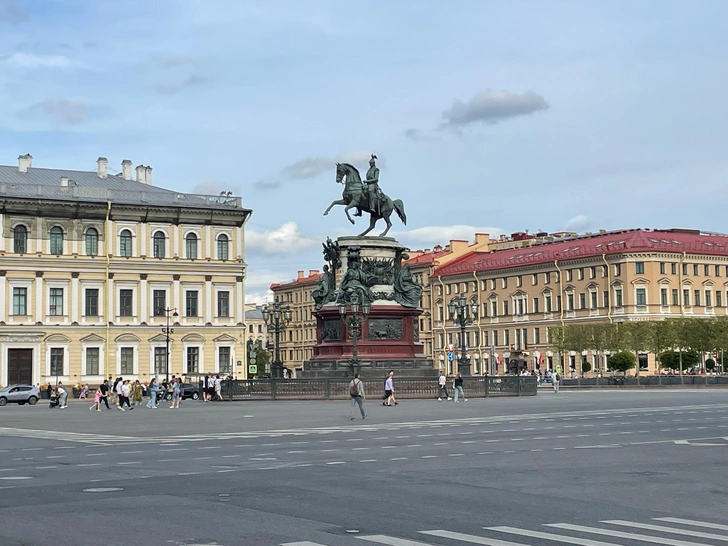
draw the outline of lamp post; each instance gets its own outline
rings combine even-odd
[[[477,318],[478,308],[477,302],[472,302],[469,306],[465,297],[461,296],[456,296],[448,303],[448,309],[454,323],[459,326],[461,331],[460,340],[460,355],[458,361],[458,371],[464,375],[470,375],[470,360],[466,353],[467,349],[465,334],[466,326],[473,324]]]
[[[176,308],[165,308],[166,322],[166,326],[162,328],[162,332],[165,336],[166,344],[165,369],[165,381],[168,385],[169,381],[169,360],[170,352],[169,348],[171,337],[170,339],[170,334],[174,333],[174,328],[170,328],[170,314],[175,319],[177,319],[179,315],[178,314]]]
[[[371,312],[371,303],[365,302],[360,305],[357,294],[352,294],[350,298],[350,305],[347,307],[346,303],[339,304],[339,312],[342,319],[347,326],[348,337],[352,340],[352,356],[349,362],[350,373],[352,376],[357,372],[360,361],[358,357],[358,349],[357,345],[358,341],[361,337],[364,318]]]
[[[274,333],[274,359],[271,366],[271,376],[274,378],[283,378],[283,363],[280,357],[280,335],[285,329],[287,323],[291,321],[291,311],[288,305],[282,306],[280,302],[276,302],[271,306],[263,308],[262,315],[268,331]]]

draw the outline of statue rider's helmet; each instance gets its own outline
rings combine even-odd
[[[377,160],[378,159],[376,155],[375,154],[371,154],[371,157],[369,162],[370,166],[374,166],[375,164],[375,160]]]

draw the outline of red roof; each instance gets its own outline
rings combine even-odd
[[[411,265],[428,264],[433,262],[440,257],[449,254],[451,251],[448,249],[444,249],[440,251],[433,251],[428,253],[422,254],[416,257],[408,259],[405,263],[407,263]]]
[[[272,290],[291,287],[298,285],[304,285],[313,284],[317,282],[322,278],[322,274],[321,273],[305,277],[300,277],[292,281],[285,283],[274,283],[270,285],[270,289]]]
[[[568,260],[632,252],[660,252],[728,256],[728,235],[704,233],[694,230],[657,230],[635,229],[630,230],[582,236],[549,243],[537,244],[521,248],[486,253],[478,252],[470,253],[435,270],[434,276],[446,276],[478,271],[496,270]]]

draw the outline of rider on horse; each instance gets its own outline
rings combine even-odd
[[[378,184],[379,180],[379,169],[376,167],[375,160],[378,159],[376,155],[372,153],[369,163],[370,167],[366,174],[365,180],[361,181],[367,185],[364,187],[367,196],[369,209],[375,212],[380,215],[380,198],[382,194]],[[354,216],[362,216],[362,210],[360,207]]]

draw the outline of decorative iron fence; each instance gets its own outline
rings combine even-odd
[[[566,379],[562,379],[562,387],[593,388],[611,387],[616,386],[639,387],[702,386],[728,386],[728,376],[724,375],[719,375],[713,376],[707,375],[703,376],[699,375],[653,375],[636,377],[617,375],[613,377]]]
[[[226,380],[221,383],[223,398],[227,400],[316,400],[349,399],[349,379],[257,379],[253,380]],[[468,398],[502,396],[535,396],[537,392],[536,376],[490,376],[486,377],[464,377],[463,390]],[[394,383],[396,397],[404,399],[429,398],[437,398],[439,389],[436,379],[407,378],[397,378]],[[384,395],[384,380],[362,379],[367,398],[376,398]],[[452,380],[448,384],[448,390],[452,390]]]

